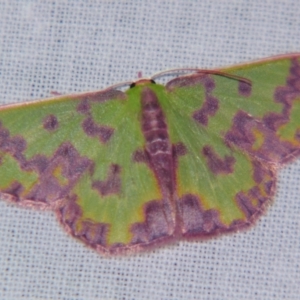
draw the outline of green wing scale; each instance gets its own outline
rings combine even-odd
[[[0,191],[1,198],[22,206],[54,210],[66,231],[102,254],[134,253],[158,245],[180,239],[199,239],[234,231],[251,226],[272,202],[275,191],[278,170],[285,164],[300,156],[300,53],[268,59],[209,72],[198,72],[173,79],[164,86],[156,83],[152,80],[139,80],[124,92],[111,88],[98,92],[52,98],[44,100],[0,107]]]

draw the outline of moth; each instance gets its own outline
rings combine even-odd
[[[133,253],[181,239],[201,239],[239,230],[251,226],[264,212],[271,202],[275,192],[278,171],[281,167],[297,158],[300,153],[300,54],[289,54],[216,70],[195,70],[189,74],[177,76],[164,85],[155,82],[156,78],[136,80],[126,91],[119,90],[118,85],[101,91],[57,97],[18,104],[0,106],[0,197],[17,205],[54,211],[63,227],[71,235],[104,255]]]

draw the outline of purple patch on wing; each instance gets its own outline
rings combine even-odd
[[[264,178],[265,172],[264,168],[263,168],[261,163],[258,161],[254,161],[253,163],[252,161],[253,171],[253,178],[257,184],[261,183]]]
[[[292,159],[299,154],[300,148],[288,142],[281,141],[274,131],[266,126],[262,121],[253,117],[247,113],[242,111],[238,111],[233,119],[232,126],[230,130],[225,135],[225,145],[234,145],[256,157],[272,163],[284,163]],[[257,148],[254,147],[255,140],[254,131],[259,131],[263,138],[262,144]],[[276,126],[276,122],[269,122],[269,127]]]
[[[275,172],[273,167],[271,166],[273,165],[264,164],[257,160],[253,160],[255,161],[252,161],[253,173],[253,178],[255,182],[255,183],[259,184],[262,183],[263,180],[268,177],[271,178],[275,177]]]
[[[240,95],[244,96],[245,97],[249,97],[251,95],[252,89],[251,84],[246,82],[240,81],[239,80],[238,90]]]
[[[112,135],[113,135],[114,129],[110,127],[102,125],[100,125],[94,122],[94,121],[90,116],[83,121],[82,126],[83,129],[86,134],[91,137],[97,137],[103,143],[104,143],[108,142]]]
[[[215,86],[215,81],[210,77],[209,76],[205,76],[202,81],[203,84],[205,88],[206,93],[208,93],[212,92],[215,88],[216,84]]]
[[[269,194],[267,195],[272,195],[273,191],[274,191],[276,186],[276,182],[275,179],[274,179],[267,181],[264,185],[264,189],[265,193]]]
[[[268,195],[263,195],[261,192],[261,191],[258,186],[254,186],[254,187],[250,189],[248,193],[251,198],[256,200],[258,203],[258,205],[256,206],[260,207],[269,199]]]
[[[81,228],[81,230],[76,232],[76,236],[78,237],[84,242],[90,246],[94,248],[98,246],[105,246],[106,244],[106,238],[108,231],[108,227],[106,224],[102,223],[96,223],[89,221],[82,221]]]
[[[235,158],[231,156],[226,155],[223,160],[217,153],[216,153],[212,147],[207,145],[207,146],[203,146],[202,153],[205,157],[209,168],[215,175],[222,174],[228,174],[233,172],[234,170]]]
[[[143,150],[140,149],[136,150],[133,154],[132,159],[133,161],[138,163],[142,162],[145,163],[149,163],[149,157],[148,157],[146,152]]]
[[[76,195],[72,195],[71,197],[68,196],[61,207],[56,210],[59,219],[63,226],[66,228],[67,232],[71,233],[74,237],[80,240],[89,246],[103,253],[108,253],[109,249],[106,245],[106,238],[108,231],[108,225],[104,223],[99,223],[88,220],[83,220],[84,216],[81,207],[77,204],[77,200],[78,200]]]
[[[51,115],[46,116],[43,121],[43,125],[44,129],[49,130],[47,131],[52,131],[56,130],[59,126],[58,120],[57,119],[55,115],[51,114]]]
[[[248,145],[252,146],[255,141],[255,139],[250,129],[254,127],[256,122],[257,122],[253,117],[248,115],[249,114],[245,112],[240,110],[236,114],[233,119],[232,125],[231,129],[227,133],[225,137],[226,141],[233,144],[238,145],[242,148],[246,145],[248,146]]]
[[[68,227],[73,235],[76,231],[76,223],[82,216],[82,211],[79,205],[76,203],[77,197],[76,195],[72,195],[71,197],[66,197],[65,203],[57,210],[58,216],[60,220],[63,225]]]
[[[151,243],[161,239],[170,238],[174,232],[174,222],[173,224],[170,210],[167,205],[164,204],[164,201],[159,201],[153,200],[145,205],[144,209],[145,221],[141,223],[136,223],[132,225],[131,230],[133,236],[131,244],[136,244]]]
[[[298,62],[299,56],[298,58],[294,58],[290,61],[292,61],[291,69],[290,67],[290,72],[293,77],[300,77],[300,65],[299,60]]]
[[[208,235],[213,235],[225,230],[226,227],[222,224],[219,218],[219,213],[215,210],[211,209],[206,211],[201,207],[200,202],[201,200],[196,196],[191,194],[187,194],[178,200],[177,206],[179,211],[179,217],[181,221],[181,227],[182,235],[186,237],[196,237]]]
[[[66,197],[79,178],[86,170],[92,166],[92,162],[88,159],[80,156],[76,149],[68,142],[61,144],[52,157],[48,158],[41,155],[37,155],[28,160],[25,157],[23,153],[26,148],[26,142],[22,137],[18,136],[10,137],[8,130],[7,130],[0,125],[0,150],[13,156],[19,164],[21,169],[27,171],[34,171],[38,173],[39,177],[37,181],[23,198],[31,202],[51,204]],[[62,184],[55,175],[55,169],[61,169],[61,174],[64,178],[64,182]]]
[[[121,171],[121,167],[120,166],[116,164],[112,164],[110,167],[108,175],[106,180],[102,181],[101,180],[97,180],[92,183],[92,188],[96,189],[98,191],[101,196],[106,196],[110,194],[116,194],[120,193],[121,189],[121,179],[120,175]]]
[[[235,199],[238,205],[249,221],[252,219],[256,218],[262,214],[264,209],[263,204],[269,200],[270,200],[270,198],[262,196],[258,188],[256,187],[249,191],[248,195],[247,196],[244,192],[240,192],[236,195]],[[251,199],[255,199],[258,203],[255,207],[251,200]]]
[[[290,73],[287,79],[286,84],[285,86],[281,86],[277,88],[276,89],[274,95],[274,101],[280,103],[282,103],[284,107],[283,106],[282,114],[287,117],[289,117],[290,111],[294,100],[299,99],[300,95],[300,89],[299,85],[300,77],[300,65],[297,59],[292,59],[291,62]]]
[[[288,80],[288,84],[295,89],[295,90],[300,91],[300,78],[298,77],[294,78],[292,78]]]
[[[244,214],[247,219],[243,221],[245,226],[251,225],[265,210],[268,204],[274,195],[275,191],[276,183],[276,169],[274,166],[258,161],[253,161],[252,163],[254,170],[252,176],[254,180],[257,185],[254,186],[247,191],[243,190],[237,193],[235,197],[235,200],[241,210]],[[231,227],[236,227],[237,229],[237,224],[231,224]]]
[[[249,219],[255,215],[258,211],[256,207],[254,207],[251,201],[250,197],[249,197],[242,192],[239,192],[236,196],[236,201],[238,205],[245,215],[247,219]]]
[[[0,133],[0,148],[2,151],[10,153],[12,156],[18,159],[21,155],[21,154],[26,148],[26,142],[24,138],[20,136],[16,136],[12,137],[9,136],[9,132],[5,130],[1,130]]]
[[[13,157],[20,163],[21,167],[25,164],[26,161],[24,157],[23,152],[26,148],[27,146],[25,139],[23,137],[19,136],[10,137],[9,131],[5,128],[3,127],[1,121],[0,124],[0,150],[4,152],[8,153]]]
[[[80,102],[77,106],[76,111],[77,109],[77,112],[84,114],[88,114],[90,110],[90,104],[86,98],[84,98],[84,99],[80,101]]]
[[[25,168],[28,171],[34,170],[40,174],[41,174],[45,171],[49,164],[49,160],[46,156],[42,155],[36,155],[28,161],[27,162]]]
[[[57,149],[53,156],[48,162],[48,166],[45,168],[41,164],[37,164],[38,168],[42,168],[45,170],[40,174],[38,183],[34,185],[30,192],[26,196],[26,198],[36,201],[44,201],[48,203],[51,203],[57,200],[65,198],[81,176],[92,167],[93,163],[88,158],[80,156],[77,150],[69,142],[65,142]],[[61,169],[61,174],[64,178],[65,182],[61,183],[55,175],[55,170],[59,168]]]
[[[273,131],[275,131],[281,126],[285,124],[289,121],[289,119],[287,115],[279,114],[280,113],[270,112],[272,113],[267,113],[263,118],[263,122],[267,128],[268,128]]]
[[[193,117],[196,121],[205,126],[207,126],[209,117],[211,117],[215,115],[219,107],[218,101],[216,98],[209,95],[207,95],[205,100],[201,108],[193,113]]]
[[[296,131],[295,135],[295,139],[298,141],[300,141],[300,129],[299,127]]]
[[[24,190],[24,188],[21,183],[17,182],[19,181],[14,181],[9,187],[3,190],[3,193],[6,193],[12,196],[13,196],[13,201],[18,202],[20,198],[21,194]]]
[[[173,156],[176,158],[180,156],[182,156],[186,155],[188,151],[187,150],[186,146],[181,142],[179,142],[173,145]]]

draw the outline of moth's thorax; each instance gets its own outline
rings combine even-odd
[[[133,84],[136,86],[147,85],[153,83],[153,81],[149,79],[141,79],[137,81]]]
[[[147,155],[151,166],[157,178],[163,193],[172,194],[174,193],[175,181],[173,174],[174,174],[174,166],[172,149],[172,145],[169,138],[168,130],[164,114],[155,93],[150,88],[146,87],[141,92],[142,119],[141,124],[146,143],[145,146],[146,155]]]

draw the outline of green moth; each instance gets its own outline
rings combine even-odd
[[[300,153],[300,54],[292,54],[212,71],[199,70],[191,74],[174,78],[165,85],[155,83],[153,79],[142,79],[134,83],[124,92],[114,87],[101,91],[4,106],[0,107],[0,184],[1,198],[22,206],[53,210],[67,232],[102,254],[132,253],[179,239],[200,239],[249,227],[265,210],[274,196],[278,170],[286,163],[293,161]]]

